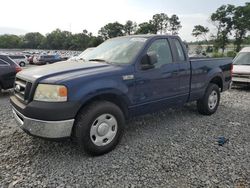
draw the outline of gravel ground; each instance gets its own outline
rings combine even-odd
[[[97,157],[91,157],[80,151],[77,146],[69,141],[61,142],[50,142],[28,136],[17,128],[13,118],[8,100],[9,94],[7,93],[0,95],[0,187],[250,187],[250,89],[235,89],[228,92],[223,93],[221,104],[216,114],[209,116],[202,116],[197,113],[195,104],[190,104],[180,109],[172,109],[149,115],[138,117],[128,122],[125,134],[121,142],[115,150],[103,156]],[[224,136],[230,140],[223,146],[219,146],[215,139],[220,136]]]

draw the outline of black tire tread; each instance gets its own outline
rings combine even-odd
[[[120,108],[116,105],[115,104],[108,101],[95,101],[81,109],[77,116],[73,131],[73,132],[75,139],[80,146],[80,148],[84,150],[86,152],[91,155],[101,155],[113,150],[118,143],[124,131],[124,127],[125,119],[123,114]],[[89,131],[90,125],[88,126],[89,122],[90,123],[93,116],[93,113],[98,110],[104,108],[102,107],[110,108],[114,108],[117,113],[120,117],[120,123],[118,123],[119,131],[117,137],[109,144],[103,148],[99,148],[93,144],[90,138],[89,137]]]
[[[217,110],[218,106],[220,102],[220,90],[218,85],[211,83],[210,82],[207,88],[203,97],[204,98],[199,99],[197,102],[197,108],[199,113],[203,115],[210,115],[214,114]],[[212,110],[211,111],[208,107],[208,101],[207,101],[210,94],[213,90],[216,90],[218,94],[218,102],[216,107]]]

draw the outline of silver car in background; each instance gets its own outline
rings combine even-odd
[[[16,62],[19,66],[24,67],[27,63],[28,65],[28,57],[24,55],[9,55],[9,58]]]
[[[240,51],[233,61],[233,73],[232,78],[233,84],[238,85],[249,85],[250,87],[250,47],[245,47]]]

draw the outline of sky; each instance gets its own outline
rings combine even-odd
[[[209,27],[212,32],[214,29],[213,25],[209,22],[209,16],[219,8],[222,4],[244,5],[246,0],[192,0],[109,0],[4,0],[1,2],[0,17],[0,34],[8,33],[11,34],[23,34],[27,32],[38,32],[45,34],[54,30],[57,28],[75,33],[81,32],[85,29],[97,36],[99,29],[108,23],[117,21],[125,25],[126,20],[131,20],[139,24],[140,23],[150,20],[155,13],[165,13],[169,16],[176,13],[179,17],[181,22],[182,28],[179,33],[183,40],[190,41],[194,41],[195,39],[191,34],[194,25],[203,25]]]

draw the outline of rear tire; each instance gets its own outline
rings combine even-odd
[[[205,94],[202,98],[197,101],[197,105],[198,111],[200,114],[206,115],[210,115],[214,114],[217,110],[218,106],[220,102],[220,89],[217,84],[210,83],[207,88]]]
[[[95,101],[82,109],[77,116],[75,125],[74,126],[74,135],[77,142],[83,150],[92,155],[101,155],[107,153],[115,148],[119,142],[123,134],[125,121],[124,115],[120,108],[116,105],[110,102],[106,101]]]

